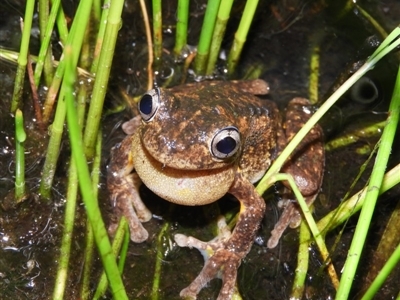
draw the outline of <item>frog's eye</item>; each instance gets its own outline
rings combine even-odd
[[[237,128],[232,126],[230,126],[222,129],[216,133],[211,142],[211,146],[210,148],[211,154],[215,157],[219,159],[223,159],[228,158],[234,155],[238,151],[240,144],[240,136],[239,132]]]
[[[149,122],[155,115],[159,107],[160,92],[158,88],[149,91],[142,96],[138,103],[138,109],[140,114],[142,118],[145,122]]]

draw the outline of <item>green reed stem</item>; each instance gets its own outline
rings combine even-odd
[[[64,98],[65,91],[64,88],[61,88],[58,99],[59,100],[57,106],[55,113],[54,121],[51,126],[49,131],[50,133],[50,137],[47,150],[45,161],[42,171],[42,178],[40,188],[40,193],[43,199],[50,199],[50,192],[52,185],[54,177],[59,153],[65,118],[66,110]],[[64,64],[61,66],[64,67]]]
[[[117,0],[111,2],[105,34],[106,39],[104,40],[102,49],[100,55],[98,69],[94,86],[86,123],[84,135],[85,154],[89,160],[93,157],[96,140],[99,128],[105,95],[107,91],[108,82],[116,43],[121,22],[121,17],[124,0]]]
[[[53,294],[53,299],[64,299],[64,295],[67,284],[68,276],[68,271],[70,260],[71,249],[73,234],[74,224],[76,209],[78,190],[78,176],[77,169],[73,156],[70,160],[70,165],[68,173],[68,183],[64,220],[63,235],[60,250],[59,263],[57,267],[57,272]],[[82,132],[82,127],[84,122],[85,110],[85,104],[78,104],[77,109],[78,123]],[[93,193],[96,198],[97,196],[97,185]],[[76,76],[73,74],[69,74],[65,73],[65,76]],[[98,178],[96,182],[98,184]]]
[[[292,289],[290,299],[302,299],[304,293],[305,285],[305,281],[307,277],[308,266],[309,258],[309,247],[311,236],[308,226],[306,222],[302,221],[300,225],[299,246],[299,250],[297,256],[297,264],[295,272],[295,277],[292,285]]]
[[[25,162],[24,143],[26,139],[26,134],[24,130],[23,115],[21,110],[17,109],[15,115],[15,140],[16,142],[15,149],[15,200],[17,203],[25,198]]]
[[[320,46],[315,44],[312,50],[310,62],[310,66],[309,87],[309,99],[312,104],[316,104],[318,101],[319,76],[320,76],[319,70],[320,68]]]
[[[90,39],[91,32],[94,32],[94,28],[95,26],[92,21],[88,23],[88,27],[85,30],[85,35],[81,50],[81,51],[78,64],[79,66],[85,69],[88,69],[90,65],[92,58]]]
[[[101,18],[103,7],[103,1],[99,0],[94,0],[93,3],[92,9],[93,15],[93,20],[95,23],[99,23]],[[108,5],[105,3],[108,1],[104,1],[104,6]]]
[[[53,20],[50,20],[49,12],[50,10],[50,0],[39,0],[38,8],[39,16],[39,24],[41,47],[41,52],[43,48],[44,53],[41,55],[39,55],[39,60],[41,64],[40,69],[41,67],[40,74],[41,74],[44,65],[44,80],[46,85],[49,86],[52,80],[53,74],[52,48],[49,45],[52,30],[54,26],[54,23],[57,12],[58,11],[59,3],[54,13]],[[38,79],[35,74],[35,82],[36,88],[39,83],[40,75]],[[36,69],[34,73],[36,74]],[[51,9],[54,10],[54,8]]]
[[[153,22],[153,32],[154,38],[153,36],[154,46],[154,57],[155,61],[156,69],[161,60],[162,56],[162,5],[162,1],[160,0],[152,0]]]
[[[51,129],[49,143],[45,161],[43,168],[40,192],[43,198],[48,199],[50,196],[50,191],[54,177],[61,141],[65,119],[66,111],[66,105],[64,100],[65,90],[65,84],[63,83],[60,90],[53,124],[52,124]],[[80,1],[68,38],[66,47],[73,48],[73,64],[76,70],[76,68],[84,36],[84,28],[86,28],[89,18],[92,0]],[[65,67],[65,61],[63,58],[58,65],[53,83],[57,81],[59,85],[64,75]],[[52,92],[56,95],[58,89]],[[55,90],[56,87],[52,85],[50,89],[54,88]]]
[[[64,79],[65,85],[65,96],[67,108],[67,119],[68,129],[72,152],[73,157],[77,166],[79,183],[81,193],[88,217],[93,228],[94,236],[110,285],[114,299],[128,299],[125,290],[116,261],[115,257],[112,253],[112,249],[104,223],[102,218],[97,199],[94,194],[87,161],[83,149],[83,144],[81,132],[77,117],[74,100],[74,89],[76,64],[72,46],[67,45],[65,52],[68,71]]]
[[[94,249],[95,243],[93,230],[91,225],[89,219],[87,219],[86,226],[85,238],[84,263],[82,275],[82,283],[80,293],[80,298],[78,299],[85,300],[90,299],[92,293],[91,290],[91,286],[92,278],[91,278],[93,262],[95,253]]]
[[[46,0],[39,0],[38,3],[38,7],[39,23],[40,37],[41,41],[42,41],[45,34],[45,30],[49,15],[50,7],[50,1]]]
[[[319,120],[351,86],[369,70],[373,67],[365,64],[356,72],[341,86],[329,97],[325,103],[321,106],[301,129],[293,138],[274,162],[268,170],[257,186],[257,191],[262,194],[274,183],[270,181],[270,176],[278,172],[281,168],[289,156],[294,150],[296,146],[300,143],[311,129]]]
[[[387,37],[387,33],[385,29],[380,25],[378,21],[374,19],[371,15],[358,4],[356,3],[358,2],[351,1],[353,6],[357,7],[356,8],[366,20],[370,21],[369,22],[380,35],[382,38],[386,38]]]
[[[81,295],[80,299],[84,300],[89,298],[91,294],[91,274],[94,257],[94,249],[95,243],[93,230],[88,218],[86,225],[86,232],[85,236],[86,240],[85,242],[84,261],[85,262],[82,277]],[[92,179],[92,188],[94,197],[98,198],[98,186],[100,181],[101,171],[102,140],[102,135],[100,129],[97,139],[94,159],[93,160],[91,177]],[[79,110],[78,115],[79,117]]]
[[[227,23],[229,19],[232,6],[234,0],[221,0],[217,18],[215,26],[213,33],[212,40],[210,48],[210,52],[206,69],[206,75],[212,75],[215,67],[216,63],[220,50],[221,45],[224,35]]]
[[[102,12],[100,19],[100,24],[97,35],[95,48],[93,60],[90,70],[91,74],[97,74],[98,67],[100,56],[101,51],[105,37],[106,28],[108,23],[107,21],[109,14],[110,10],[108,9],[103,9]],[[104,7],[109,7],[111,4],[111,0],[105,0],[104,3]]]
[[[311,129],[320,119],[339,99],[350,87],[368,71],[372,69],[379,60],[400,44],[400,38],[398,38],[400,32],[400,28],[396,28],[382,43],[367,61],[364,65],[363,65],[330,96],[325,102],[314,114],[302,128],[293,138],[279,156],[273,163],[259,183],[256,189],[258,193],[263,194],[272,184],[270,176],[278,172],[281,168],[289,156],[294,150],[296,146],[300,143]]]
[[[228,57],[228,73],[231,74],[234,72],[240,56],[245,42],[246,41],[248,32],[253,19],[258,4],[258,0],[247,0],[242,17],[232,45],[231,50]]]
[[[344,135],[331,140],[325,144],[325,150],[330,151],[353,144],[362,139],[370,137],[379,136],[387,121],[382,121],[362,128],[354,131],[349,132]]]
[[[189,8],[189,0],[178,0],[177,20],[176,29],[176,34],[174,52],[175,56],[180,57],[182,54],[182,52],[187,43],[187,30],[188,26]]]
[[[29,49],[30,34],[31,30],[34,11],[35,4],[35,0],[27,0],[26,4],[23,28],[22,29],[22,37],[18,59],[18,64],[14,86],[13,97],[12,95],[11,112],[14,113],[16,111],[21,101],[23,90],[24,81],[28,55]]]
[[[63,232],[61,244],[59,252],[59,257],[57,267],[57,271],[53,293],[53,300],[57,299],[62,300],[64,297],[68,275],[69,266],[71,251],[71,246],[73,237],[73,233],[78,191],[78,171],[73,157],[71,157],[69,170],[68,173],[68,183],[66,201],[64,216]]]
[[[399,46],[400,42],[400,27],[396,27],[382,42],[380,45],[368,59],[367,62],[374,64],[394,49]]]
[[[368,275],[363,277],[368,279],[364,281],[364,286],[367,286],[363,290],[367,289],[371,289],[371,280],[374,276],[377,284],[381,285],[384,281],[390,274],[391,270],[389,271],[386,269],[384,264],[389,263],[389,258],[393,255],[397,255],[392,251],[400,245],[400,234],[399,236],[398,231],[400,224],[400,202],[396,202],[398,203],[392,212],[383,232],[383,233],[380,237],[379,243],[375,250],[374,256],[370,261],[370,267],[368,271]],[[376,286],[373,290],[370,295],[374,295],[376,293],[380,286]],[[400,262],[400,259],[397,259],[397,261],[394,265]]]
[[[251,65],[246,68],[244,74],[242,78],[244,80],[248,80],[259,79],[261,76],[265,71],[265,66],[261,65]]]
[[[365,200],[360,215],[354,235],[344,267],[344,269],[337,294],[335,299],[348,299],[353,280],[362,252],[377,200],[382,184],[386,167],[391,151],[399,119],[400,107],[400,69],[399,67],[396,83],[389,108],[389,114],[387,120],[387,124],[384,129],[381,138],[379,148],[369,182]]]
[[[118,268],[121,275],[124,269],[127,252],[128,245],[130,240],[129,235],[129,229],[127,221],[125,217],[121,217],[118,227],[115,233],[114,239],[112,245],[112,252],[115,257],[117,257],[120,251],[120,257],[118,263]],[[107,289],[108,285],[106,274],[103,272],[100,278],[97,288],[93,297],[93,300],[97,300],[104,296]]]
[[[386,224],[385,228],[375,252],[379,255],[374,256],[374,261],[378,263],[374,264],[376,268],[372,268],[369,272],[370,276],[369,277],[377,275],[378,271],[377,270],[377,266],[381,266],[383,262],[387,262],[389,257],[392,255],[392,251],[400,244],[400,234],[399,236],[398,231],[400,224],[400,202],[398,202],[395,208],[392,212],[388,221]]]
[[[5,60],[16,64],[17,62],[19,53],[9,50],[4,49],[0,49],[0,60]],[[91,74],[87,71],[83,69],[78,67],[77,72],[78,70],[79,75],[83,76],[87,78],[92,78]],[[37,56],[31,55],[29,57],[32,62],[35,63],[37,60]],[[53,61],[55,67],[56,65],[56,68],[59,64],[59,61]]]
[[[44,14],[43,18],[46,20],[42,21],[42,13],[39,18],[41,29],[41,45],[36,65],[35,70],[34,76],[35,86],[38,87],[42,73],[43,68],[46,64],[45,77],[45,81],[46,85],[50,85],[52,80],[53,72],[52,60],[51,56],[51,47],[49,47],[52,33],[54,28],[55,21],[60,7],[61,0],[53,0],[52,6],[51,10],[50,15]],[[47,66],[49,60],[51,64],[51,67]],[[40,3],[44,2],[49,3],[46,1],[41,0]],[[40,12],[42,10],[39,8]],[[48,10],[48,3],[47,7]]]
[[[213,34],[217,16],[220,5],[221,0],[209,0],[207,4],[207,8],[206,9],[199,41],[196,58],[195,59],[194,69],[196,74],[200,76],[205,75],[206,66],[209,54],[211,42]]]
[[[151,293],[151,300],[158,300],[160,297],[159,289],[161,277],[162,268],[163,260],[163,252],[164,238],[167,231],[170,226],[170,222],[165,222],[160,231],[157,237],[156,252],[155,266],[153,279],[153,283]]]
[[[64,71],[64,66],[62,62],[62,57],[56,70],[51,84],[48,91],[45,101],[43,105],[43,121],[46,125],[49,122],[51,114],[52,114],[55,101],[59,93],[60,86],[61,84]],[[68,35],[69,37],[68,29],[64,14],[61,5],[58,10],[56,21],[60,39],[62,45],[66,45],[68,42]],[[58,0],[52,0],[53,3]]]
[[[125,235],[124,233],[124,238],[122,242],[121,251],[120,249],[119,257],[118,266],[121,274],[123,274],[124,269],[130,243],[130,237],[129,228],[127,220],[126,220],[124,216],[122,219],[123,219],[119,226],[123,227]]]
[[[49,123],[50,118],[53,111],[53,109],[57,96],[60,98],[59,92],[62,81],[62,78],[65,70],[65,66],[62,59],[59,63],[59,64],[56,70],[55,75],[52,82],[50,86],[43,106],[44,106],[43,111],[43,123],[45,124]]]
[[[382,43],[362,67],[358,70],[330,96],[327,100],[309,120],[305,125],[295,136],[281,154],[275,161],[257,186],[256,189],[258,193],[263,194],[267,188],[273,184],[272,175],[277,173],[295,148],[307,133],[339,98],[360,78],[368,71],[383,57],[400,44],[400,28],[396,28]],[[385,128],[386,134],[382,135],[381,148],[380,148],[374,169],[378,169],[378,172],[373,172],[371,176],[369,187],[369,206],[364,214],[359,219],[370,217],[372,214],[370,207],[374,206],[381,186],[383,177],[383,173],[386,167],[387,158],[390,153],[391,145],[398,120],[399,109],[400,95],[400,84],[398,84],[395,89],[389,111],[388,125]],[[349,254],[344,270],[337,294],[336,299],[347,299],[361,252],[363,237],[365,241],[366,230],[369,226],[364,223],[358,231],[362,234],[352,243]],[[398,75],[397,81],[400,80]]]
[[[64,12],[62,6],[59,6],[58,13],[56,19],[57,27],[60,41],[62,45],[66,45],[68,37],[68,26]],[[52,5],[55,5],[55,1],[58,1],[56,0],[50,0],[52,1]]]
[[[329,213],[321,219],[317,223],[319,230],[325,234],[338,226],[343,223],[353,215],[359,211],[364,204],[365,197],[367,188],[365,188],[355,194],[350,198],[342,203],[339,207]],[[384,177],[382,186],[380,191],[380,195],[392,188],[396,185],[400,184],[400,178],[398,175],[400,172],[400,164],[395,167],[386,173]]]
[[[375,295],[381,287],[387,278],[393,270],[398,264],[400,260],[400,245],[398,245],[393,253],[387,261],[384,266],[381,270],[368,289],[361,299],[362,300],[369,300],[373,299]]]
[[[295,196],[303,214],[309,228],[313,236],[322,257],[324,261],[329,262],[330,255],[324,240],[316,223],[311,213],[310,209],[304,199],[304,198],[291,175],[279,173],[274,176],[274,181],[287,181],[290,185],[291,189]],[[334,286],[337,286],[339,282],[337,275],[332,263],[329,263],[328,267],[330,272],[332,281]]]

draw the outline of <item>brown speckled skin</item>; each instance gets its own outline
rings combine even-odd
[[[108,187],[113,205],[118,215],[125,215],[129,221],[132,241],[141,242],[147,239],[148,234],[141,223],[151,219],[151,214],[143,204],[138,193],[139,178],[154,192],[168,201],[186,205],[201,205],[215,201],[228,192],[239,200],[241,206],[239,219],[233,232],[229,237],[206,243],[198,241],[205,247],[211,247],[214,252],[196,279],[181,292],[181,296],[195,298],[200,290],[221,271],[223,284],[218,299],[230,299],[235,286],[237,269],[251,248],[255,235],[265,211],[265,202],[256,192],[252,184],[265,173],[275,155],[285,145],[291,129],[300,127],[305,121],[294,116],[294,122],[287,122],[286,133],[282,128],[281,117],[274,103],[257,98],[254,94],[264,94],[268,92],[268,85],[261,80],[254,81],[222,82],[205,82],[180,86],[169,89],[160,89],[160,107],[152,120],[139,125],[138,118],[133,119],[124,125],[124,129],[129,135],[118,145],[113,148],[108,173]],[[226,126],[236,126],[240,132],[241,142],[239,151],[228,159],[224,160],[213,157],[210,152],[210,142],[217,131]],[[304,193],[313,197],[318,191],[322,174],[317,165],[310,170],[320,175],[312,191],[304,187]],[[296,210],[287,205],[291,211],[277,230],[276,236],[281,235]],[[298,98],[292,104],[304,114],[303,105],[308,105],[307,100]],[[296,169],[298,161],[304,161],[301,156],[285,166],[286,170]],[[109,231],[116,229],[113,223]],[[186,246],[194,246],[188,242]],[[318,129],[316,136],[320,137]]]
[[[276,127],[279,114],[275,104],[269,101],[264,101],[242,90],[242,86],[246,87],[254,81],[230,82],[221,82],[213,81],[174,87],[166,90],[162,89],[160,91],[162,101],[154,119],[140,128],[141,139],[147,151],[160,162],[172,168],[190,170],[216,169],[229,165],[235,165],[239,164],[249,171],[256,168],[265,170],[270,161],[270,150],[275,148],[276,132],[271,129]],[[217,160],[210,155],[209,144],[214,134],[222,128],[228,126],[236,126],[239,130],[242,140],[241,150],[230,160]]]

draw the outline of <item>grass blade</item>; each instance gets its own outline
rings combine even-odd
[[[21,20],[22,27],[22,38],[20,48],[20,52],[18,56],[18,64],[12,100],[11,107],[11,112],[14,113],[17,109],[21,100],[23,89],[25,73],[26,68],[29,49],[30,34],[31,32],[33,16],[35,4],[35,0],[28,0],[26,4],[24,20]]]
[[[214,30],[214,28],[221,0],[208,0],[207,6],[204,18],[201,32],[198,46],[197,53],[195,60],[194,68],[196,75],[201,76],[205,74],[206,66],[210,49],[211,42]]]
[[[355,273],[359,262],[373,214],[375,206],[382,184],[385,171],[392,147],[395,134],[399,119],[400,105],[400,67],[399,69],[393,94],[389,109],[389,114],[387,120],[387,124],[384,128],[380,142],[380,146],[377,155],[374,166],[368,186],[366,197],[364,202],[353,238],[344,267],[344,269],[337,294],[335,299],[347,299],[349,295]]]

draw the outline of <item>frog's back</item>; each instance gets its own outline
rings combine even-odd
[[[263,100],[254,95],[266,94],[269,90],[268,84],[260,79],[251,81],[208,81],[174,87],[160,92],[161,101],[156,117],[141,129],[141,134],[147,150],[162,163],[173,168],[182,169],[200,170],[221,168],[234,164],[242,174],[252,182],[258,180],[270,165],[271,155],[275,150],[276,130],[275,130],[279,114],[275,104],[267,100]],[[223,158],[213,156],[212,143],[213,139],[219,132],[233,128],[239,132],[239,150],[236,154]]]
[[[216,81],[199,83],[175,88],[175,94],[184,93],[187,97],[187,87],[195,89],[193,92],[199,101],[203,101],[203,105],[208,105],[212,107],[217,107],[222,106],[227,110],[232,112],[239,120],[240,125],[239,130],[243,139],[240,156],[238,158],[238,171],[244,175],[248,180],[254,183],[260,179],[269,167],[275,154],[277,136],[281,122],[281,118],[276,104],[268,100],[264,100],[254,95],[266,95],[269,91],[269,86],[264,80],[252,80],[250,81],[234,81],[226,82]]]

